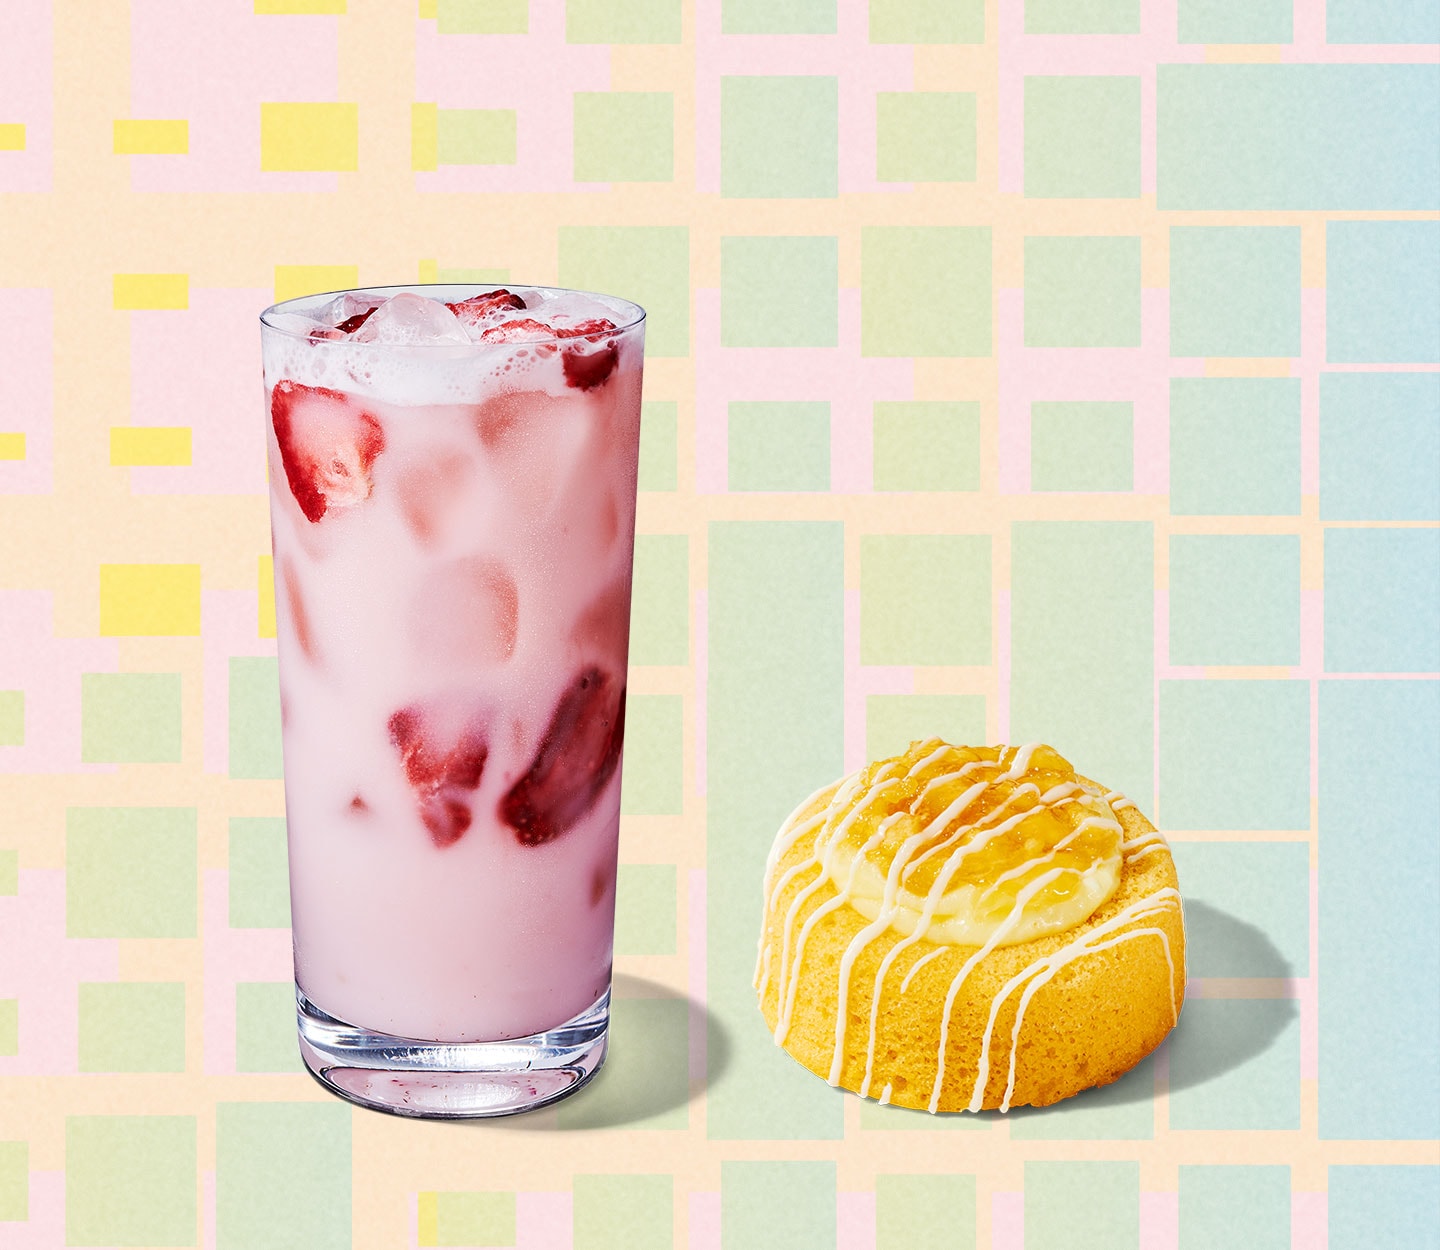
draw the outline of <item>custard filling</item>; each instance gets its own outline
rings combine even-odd
[[[902,936],[918,933],[933,942],[964,946],[1017,944],[1079,925],[1116,891],[1121,877],[1124,831],[1106,793],[1079,780],[1069,762],[1048,746],[960,748],[932,739],[913,743],[903,755],[869,765],[834,790],[815,835],[814,855],[844,900],[871,923],[881,919]]]

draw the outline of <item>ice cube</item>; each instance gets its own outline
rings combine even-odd
[[[559,329],[587,321],[598,320],[613,321],[614,314],[612,310],[595,298],[578,292],[563,292],[549,297],[536,311],[545,321]]]
[[[443,303],[416,294],[402,292],[381,305],[352,336],[356,341],[408,346],[468,344],[470,339],[463,325]]]
[[[429,673],[437,668],[466,671],[505,662],[515,649],[518,624],[518,590],[514,579],[502,563],[485,556],[471,556],[439,564],[426,576],[413,603],[411,614],[411,635],[417,654]]]
[[[328,326],[337,327],[350,319],[370,313],[386,302],[385,297],[351,292],[346,292],[333,299],[314,314],[317,320]]]
[[[318,329],[326,328],[307,315],[291,312],[273,313],[266,318],[266,324],[272,328],[288,334],[304,337],[310,335]]]

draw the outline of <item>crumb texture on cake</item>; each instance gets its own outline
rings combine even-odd
[[[765,873],[765,908],[755,982],[763,1013],[779,1045],[828,1082],[883,1101],[934,1112],[1043,1105],[1116,1079],[1153,1050],[1177,1022],[1185,984],[1183,915],[1173,860],[1163,836],[1124,797],[1076,774],[1065,759],[1046,746],[968,748],[931,739],[824,788],[803,801],[778,832]]]

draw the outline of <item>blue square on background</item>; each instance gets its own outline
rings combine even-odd
[[[1326,528],[1324,543],[1324,668],[1330,672],[1434,672],[1440,669],[1440,568],[1440,532],[1434,529]]]
[[[1307,842],[1269,842],[1171,841],[1171,847],[1186,904],[1186,962],[1190,974],[1197,977],[1234,978],[1291,978],[1309,976],[1309,846]]]
[[[1440,7],[1430,0],[1343,0],[1326,0],[1326,43],[1334,44],[1440,43]]]
[[[1301,390],[1298,378],[1176,378],[1170,382],[1170,507],[1173,515],[1299,515],[1301,506],[1300,479]]]
[[[1310,688],[1305,680],[1168,680],[1160,682],[1160,827],[1170,830],[1213,830],[1308,829],[1310,825]]]
[[[1291,1250],[1291,1181],[1289,1166],[1249,1165],[1179,1165],[1179,1250]]]
[[[1383,520],[1406,521],[1440,520],[1440,372],[1349,372],[1320,374],[1320,515],[1323,520]]]
[[[1195,999],[1185,1004],[1180,1023],[1165,1043],[1169,1058],[1170,1090],[1169,1120],[1171,1130],[1291,1130],[1300,1128],[1300,1033],[1298,1008],[1295,1000],[1274,998],[1232,999]]]
[[[1176,665],[1295,665],[1300,661],[1300,538],[1292,535],[1175,535],[1169,541],[1169,661]]]
[[[1300,355],[1301,240],[1299,227],[1176,227],[1170,230],[1170,355],[1188,357],[1290,357]]]
[[[1440,221],[1330,221],[1326,227],[1326,359],[1334,363],[1440,363]]]
[[[1429,1250],[1433,1247],[1436,1228],[1440,1221],[1440,1167],[1432,1165],[1330,1165],[1328,1171],[1328,1250]]]

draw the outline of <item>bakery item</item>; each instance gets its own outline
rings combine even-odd
[[[826,1081],[880,1101],[934,1112],[1044,1105],[1116,1079],[1152,1051],[1177,1022],[1185,987],[1183,912],[1174,865],[1166,840],[1127,799],[1076,774],[1068,762],[1046,745],[964,748],[930,738],[820,790],[802,802],[781,827],[767,862],[763,922],[755,983],[763,1013],[779,1045]]]

